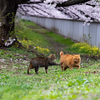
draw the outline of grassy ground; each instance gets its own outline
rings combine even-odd
[[[100,61],[98,60],[96,61],[92,59],[88,58],[82,58],[81,67],[79,70],[76,68],[72,70],[68,69],[67,70],[62,72],[60,66],[53,66],[49,67],[48,72],[48,74],[45,73],[45,69],[44,68],[40,68],[39,70],[39,74],[37,75],[35,74],[34,69],[30,70],[30,74],[28,76],[27,71],[27,69],[29,65],[29,61],[24,59],[27,58],[31,58],[36,56],[36,52],[29,52],[32,50],[36,51],[41,54],[48,55],[52,53],[56,53],[57,58],[56,62],[59,62],[59,54],[60,50],[61,50],[67,53],[66,48],[71,46],[71,45],[75,43],[73,42],[69,39],[65,39],[61,36],[55,34],[39,27],[32,23],[28,21],[20,21],[22,22],[16,24],[16,32],[18,39],[24,43],[24,46],[28,48],[26,49],[21,49],[14,47],[7,48],[6,50],[0,49],[0,100],[72,100],[99,100],[100,98]],[[42,50],[38,49],[35,48],[38,46],[42,48]],[[46,53],[45,49],[49,49],[51,51],[47,52]],[[30,40],[31,42],[29,43],[26,42]],[[20,25],[20,30],[19,28]],[[25,40],[24,42],[22,41]]]
[[[35,25],[36,24],[29,22],[31,21],[26,21],[22,20],[24,21],[20,21],[20,25],[18,22],[17,24],[16,33],[18,38],[24,40],[22,39],[29,40],[34,44],[31,44],[35,47],[38,46],[40,47],[49,49],[50,51],[49,53],[45,52],[42,52],[47,55],[52,53],[56,53],[57,55],[58,56],[59,56],[59,52],[62,50],[67,53],[66,51],[66,47],[67,48],[69,47],[73,44],[75,43],[68,38],[64,39],[66,38],[63,38],[63,36],[60,36],[52,32],[47,30]]]

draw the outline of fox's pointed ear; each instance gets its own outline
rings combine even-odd
[[[51,54],[47,57],[50,58],[51,58],[52,54]]]
[[[45,60],[48,60],[48,58],[45,58]]]
[[[81,55],[79,54],[78,54],[79,56]]]
[[[55,54],[52,54],[52,56],[55,56]]]

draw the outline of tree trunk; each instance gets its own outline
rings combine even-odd
[[[19,5],[15,5],[13,2],[13,4],[10,2],[6,0],[0,0],[0,24],[1,22],[0,27],[0,46],[5,46],[5,45],[4,41],[5,43],[8,38],[9,40],[9,37],[14,35],[14,20],[15,16],[18,6]]]
[[[18,6],[18,4],[23,3],[21,2],[29,1],[27,0],[0,0],[0,46],[8,46],[14,42],[15,41],[16,41],[14,33],[15,21],[15,17]]]

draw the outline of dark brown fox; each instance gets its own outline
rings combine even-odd
[[[32,58],[31,62],[30,60],[30,64],[27,71],[28,75],[29,74],[29,70],[35,68],[35,72],[38,74],[39,67],[45,67],[45,70],[47,74],[48,66],[53,65],[61,65],[54,62],[52,61],[56,59],[56,58],[54,54],[52,54],[50,55],[47,57],[38,57]]]

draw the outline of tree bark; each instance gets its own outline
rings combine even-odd
[[[28,1],[26,0],[15,0],[17,1],[13,0],[8,0],[10,1],[6,0],[0,0],[0,46],[6,46],[5,43],[9,38],[10,37],[15,38],[14,34],[15,20],[15,16],[18,6],[18,4],[24,1]],[[8,42],[10,42],[9,40]]]
[[[68,1],[61,3],[63,4],[59,3],[55,6],[58,7],[62,7],[60,6],[64,7],[73,5],[81,3],[84,3],[88,1],[92,1],[90,0],[68,0]]]

